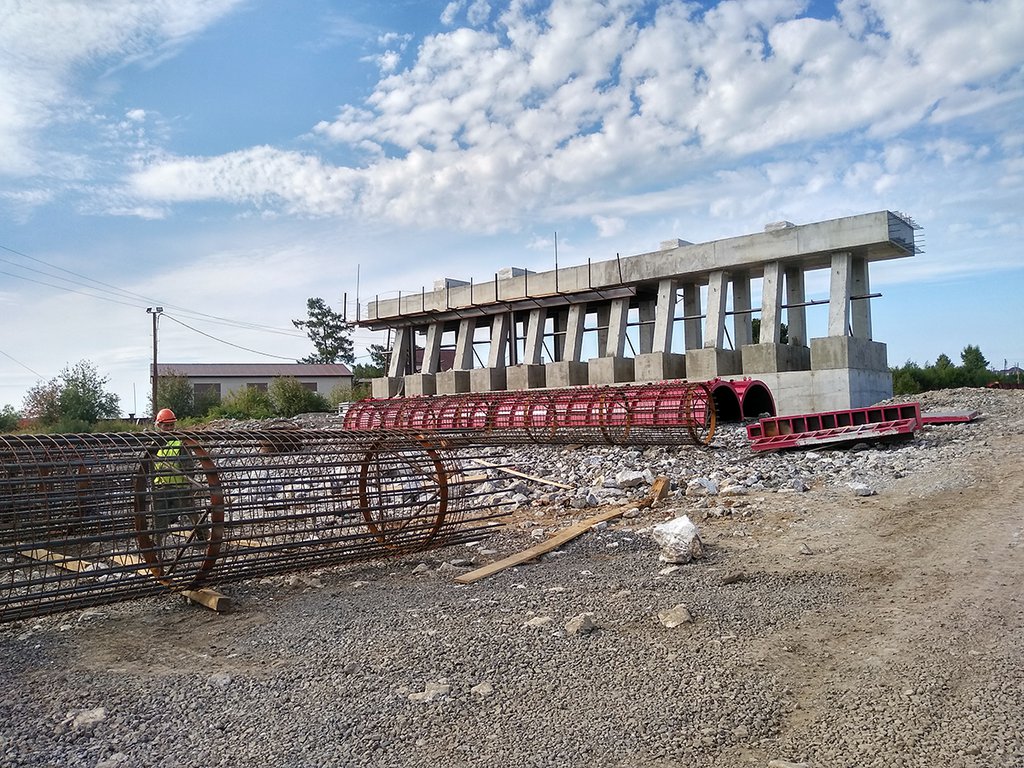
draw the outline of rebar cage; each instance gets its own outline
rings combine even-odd
[[[474,442],[513,445],[526,443],[547,444],[609,444],[614,445],[657,444],[676,445],[690,442],[699,446],[710,445],[715,432],[717,417],[710,388],[702,382],[661,382],[641,385],[601,386],[369,399],[350,404],[344,414],[344,427],[358,431],[384,429],[415,430],[429,432],[455,430]]]
[[[474,539],[496,524],[502,511],[488,508],[474,487],[483,477],[462,469],[480,452],[450,436],[444,442],[408,432],[285,429],[61,435],[0,436],[0,621],[110,602],[168,590],[179,591],[308,567],[397,555]]]

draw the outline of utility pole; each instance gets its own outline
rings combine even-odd
[[[145,310],[152,315],[152,369],[151,373],[152,395],[152,415],[154,419],[157,412],[158,382],[157,367],[158,335],[157,337],[158,321],[158,317],[163,311],[163,307],[149,307]]]

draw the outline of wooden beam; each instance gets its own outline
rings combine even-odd
[[[532,481],[557,487],[568,490],[575,490],[576,486],[568,485],[544,478],[531,475],[497,465],[482,459],[473,459],[477,464],[503,472],[512,475],[528,479]]]
[[[92,562],[83,560],[70,558],[64,555],[45,549],[32,549],[19,551],[18,555],[22,557],[57,567],[67,571],[79,573],[94,565]]]
[[[203,588],[196,590],[183,590],[181,594],[190,601],[202,605],[207,608],[219,613],[230,611],[234,608],[234,604],[230,597],[209,588]]]
[[[571,540],[577,538],[595,525],[621,516],[625,508],[618,508],[600,514],[575,524],[543,542],[524,551],[487,565],[473,571],[454,577],[456,582],[462,584],[470,584],[505,569],[531,560],[543,554],[559,547]]]

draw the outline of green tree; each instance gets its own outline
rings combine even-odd
[[[108,379],[99,375],[95,366],[90,361],[80,361],[74,365],[64,368],[58,377],[47,382],[38,384],[26,394],[23,409],[26,415],[36,418],[45,426],[60,426],[65,431],[84,431],[101,419],[111,419],[119,417],[119,397],[105,390]]]
[[[267,419],[274,415],[273,405],[267,392],[255,387],[242,387],[231,392],[221,400],[220,404],[212,408],[209,412],[210,416],[237,419]]]
[[[0,432],[11,432],[17,429],[20,419],[20,413],[8,404],[0,411]]]
[[[163,408],[170,408],[179,419],[201,415],[197,412],[192,385],[186,376],[177,372],[173,372],[159,377],[158,386],[158,407],[152,408],[151,413],[156,413]]]
[[[350,364],[354,361],[353,343],[350,337],[352,324],[346,323],[342,316],[335,312],[320,298],[308,298],[307,303],[308,319],[291,321],[295,327],[306,332],[317,352],[297,361],[303,364],[324,364],[343,363]]]
[[[327,400],[320,394],[307,388],[294,377],[279,377],[274,379],[269,386],[268,392],[271,403],[275,413],[280,416],[289,417],[304,413],[325,412],[330,410],[330,406]]]

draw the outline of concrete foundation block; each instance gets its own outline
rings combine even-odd
[[[477,393],[481,392],[504,391],[506,387],[506,368],[482,368],[470,370],[470,385],[471,391]]]
[[[685,355],[672,353],[658,353],[646,353],[638,355],[634,358],[634,380],[638,382],[651,382],[686,378],[686,368]]]
[[[706,381],[721,376],[734,376],[741,375],[743,371],[741,351],[708,348],[688,350],[686,354],[686,362],[687,380],[692,381]]]
[[[634,381],[634,363],[633,358],[605,357],[593,358],[588,361],[588,381],[590,385],[604,385],[630,382]]]
[[[742,361],[742,370],[745,375],[752,375],[767,372],[802,371],[811,369],[811,353],[809,347],[770,343],[758,343],[760,344],[744,345],[740,349]]]
[[[374,398],[383,399],[394,397],[402,393],[404,385],[403,377],[382,377],[371,380],[371,393]]]
[[[587,363],[575,361],[559,361],[546,364],[546,386],[553,388],[588,385],[589,381],[589,367]]]
[[[432,395],[436,394],[436,385],[435,374],[409,374],[404,377],[405,396]]]
[[[871,371],[848,369],[834,369],[832,370],[765,373],[756,376],[770,389],[775,400],[778,415],[792,415],[867,407],[892,397],[892,380],[890,371]]]
[[[887,349],[886,344],[868,339],[846,336],[829,337],[811,339],[811,370],[853,369],[888,372]]]
[[[521,364],[506,368],[506,390],[522,390],[545,387],[546,377],[546,367],[542,364]]]
[[[470,370],[449,370],[435,374],[436,390],[436,394],[446,394],[467,393],[471,391],[470,374]]]

